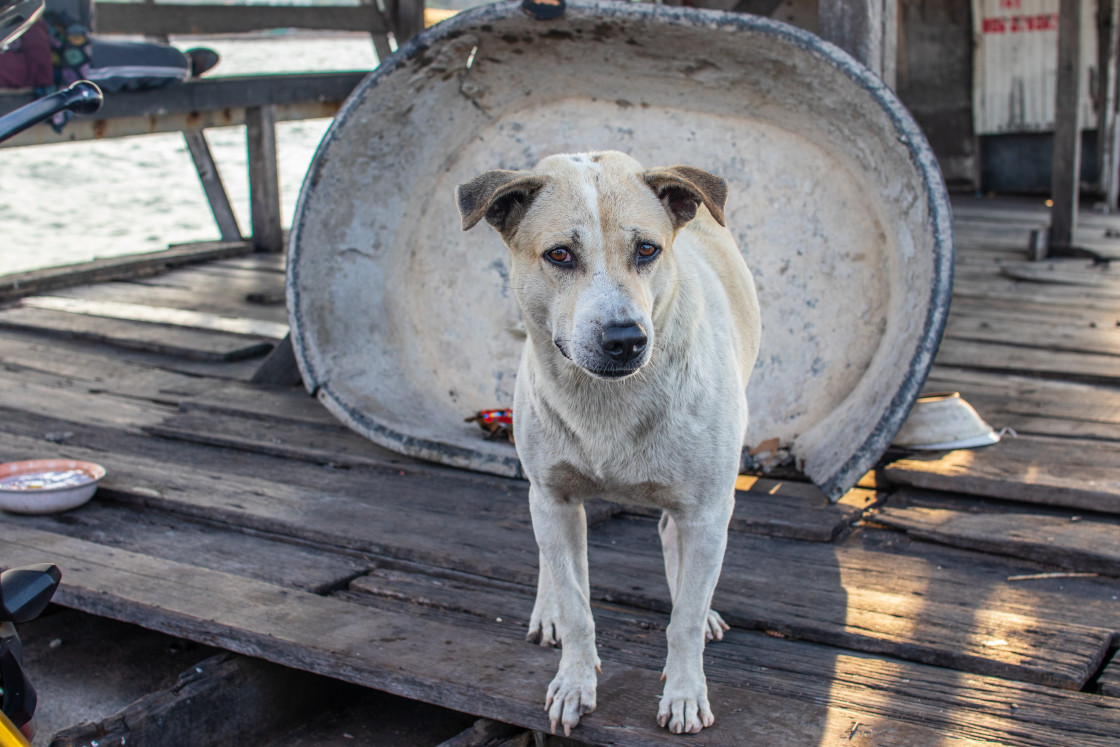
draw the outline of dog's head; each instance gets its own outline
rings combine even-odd
[[[458,187],[457,199],[465,231],[484,219],[499,232],[511,252],[510,280],[532,339],[550,339],[563,356],[593,376],[617,380],[633,374],[649,361],[655,341],[657,315],[676,291],[676,266],[672,243],[679,229],[695,217],[701,203],[719,224],[724,226],[723,208],[727,193],[727,181],[699,169],[683,166],[647,170],[631,157],[615,152],[546,157],[531,171],[489,171]]]

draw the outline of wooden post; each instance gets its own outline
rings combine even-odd
[[[394,22],[394,34],[398,47],[424,29],[424,14],[425,0],[393,0],[396,7]]]
[[[371,30],[371,38],[380,64],[392,54],[388,39],[388,33],[392,28],[392,23],[385,0],[362,0],[362,4],[374,5],[381,20],[382,29]]]
[[[1118,145],[1117,132],[1117,97],[1118,59],[1120,48],[1120,0],[1100,0],[1098,8],[1099,49],[1098,53],[1099,85],[1096,94],[1098,121],[1098,159],[1101,190],[1105,198],[1105,210],[1114,213],[1117,209],[1118,183],[1120,179],[1117,164]]]
[[[211,153],[203,130],[183,131],[183,134],[223,241],[241,241],[242,237],[240,230],[218,170]]]
[[[820,35],[848,52],[874,72],[891,88],[895,86],[898,23],[897,0],[819,0]]]
[[[1073,247],[1079,199],[1079,186],[1081,151],[1080,134],[1080,52],[1081,0],[1061,0],[1059,16],[1059,40],[1055,106],[1055,122],[1052,167],[1052,207],[1049,245],[1052,253]]]
[[[280,212],[280,197],[275,135],[275,109],[270,106],[246,108],[246,117],[252,236],[254,250],[260,252],[280,252],[284,249]]]

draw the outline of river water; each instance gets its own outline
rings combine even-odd
[[[171,244],[214,239],[219,236],[183,138],[177,133],[84,142],[0,149],[0,274],[83,261],[95,258],[161,250]],[[222,60],[207,76],[372,69],[378,62],[369,36],[362,33],[305,36],[192,40],[176,39],[172,42],[181,49],[204,45],[218,50]],[[277,142],[284,226],[290,225],[300,187],[316,148],[331,120],[307,120],[277,124]],[[244,127],[207,129],[208,140],[243,233],[249,230],[247,163]]]

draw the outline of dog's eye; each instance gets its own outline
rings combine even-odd
[[[638,244],[636,251],[636,258],[639,263],[644,263],[652,260],[660,253],[660,247],[650,242],[642,242]]]
[[[574,265],[574,258],[568,249],[564,247],[554,247],[545,254],[546,259],[557,266],[568,267]]]

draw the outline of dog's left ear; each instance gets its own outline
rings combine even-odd
[[[521,219],[538,192],[544,185],[544,177],[521,171],[491,170],[476,177],[469,182],[458,186],[456,190],[456,197],[462,220],[462,230],[467,231],[484,218],[496,229],[503,234]]]
[[[701,169],[688,166],[678,165],[669,167],[652,169],[644,172],[644,179],[664,205],[672,220],[674,228],[679,228],[693,219],[701,202],[706,207],[714,219],[722,226],[726,226],[724,211],[728,190],[728,181]]]

